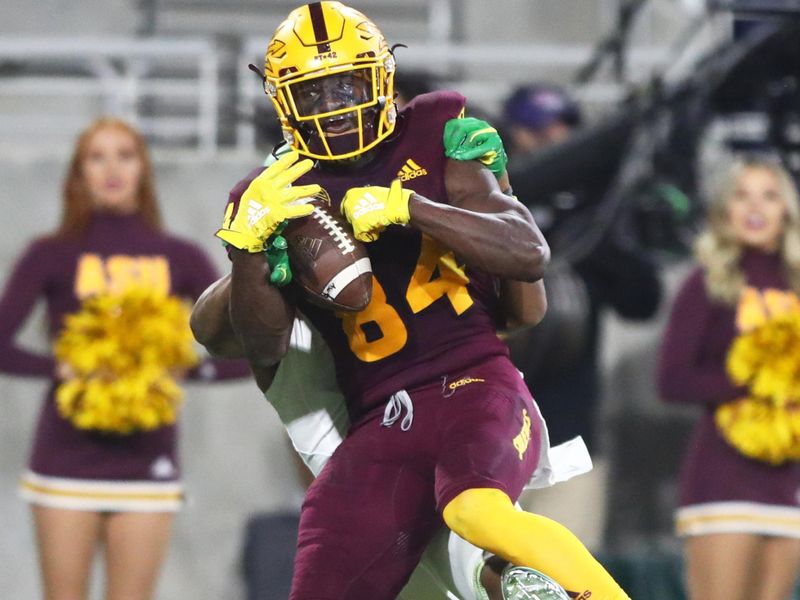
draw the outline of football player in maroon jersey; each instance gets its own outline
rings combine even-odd
[[[302,512],[291,598],[396,598],[442,521],[462,538],[518,566],[536,568],[581,598],[623,599],[627,596],[570,531],[549,519],[517,510],[513,502],[547,455],[543,420],[496,330],[504,325],[501,298],[516,298],[528,315],[546,306],[541,279],[549,259],[549,248],[525,205],[501,191],[492,173],[479,161],[450,160],[459,142],[445,144],[445,124],[464,113],[465,98],[451,91],[421,95],[398,113],[393,102],[394,58],[381,32],[364,15],[337,2],[317,2],[295,9],[277,30],[267,50],[264,87],[276,106],[287,142],[295,149],[270,167],[254,171],[232,190],[223,226],[216,234],[227,243],[232,262],[228,310],[233,333],[251,364],[261,389],[267,389],[287,345],[296,307],[318,328],[331,350],[352,423],[348,434],[309,489]],[[303,200],[323,190],[351,224],[356,237],[367,244],[373,272],[372,299],[365,311],[344,314],[318,308],[297,295],[290,303],[271,283],[265,251],[282,221],[307,215],[312,208]],[[525,586],[534,571],[510,569],[509,594]]]

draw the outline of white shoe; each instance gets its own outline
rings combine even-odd
[[[502,591],[504,600],[570,600],[570,597],[562,587],[545,575],[531,568],[509,565],[502,573]]]

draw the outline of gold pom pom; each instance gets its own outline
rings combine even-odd
[[[733,382],[749,387],[750,396],[721,406],[715,412],[715,423],[725,439],[746,456],[776,465],[800,459],[800,313],[794,312],[770,320],[756,328],[737,336],[727,356],[727,371]]]
[[[65,326],[55,345],[55,358],[71,367],[77,376],[62,383],[56,391],[56,401],[60,414],[71,421],[77,428],[124,434],[155,429],[174,422],[182,400],[182,392],[175,380],[175,375],[195,365],[198,359],[193,347],[193,339],[189,326],[190,308],[180,299],[145,289],[133,288],[121,294],[89,297],[83,304],[81,310],[65,319]]]

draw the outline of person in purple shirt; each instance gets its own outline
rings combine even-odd
[[[455,92],[424,93],[398,112],[393,101],[394,58],[381,32],[366,16],[337,2],[317,2],[296,8],[278,28],[267,49],[265,89],[274,101],[287,140],[295,149],[266,169],[257,169],[233,188],[218,237],[228,243],[232,263],[229,310],[231,326],[253,368],[259,386],[265,391],[287,347],[296,306],[270,285],[265,254],[271,236],[284,220],[308,215],[313,207],[301,200],[319,194],[345,215],[357,239],[366,242],[373,273],[372,301],[364,311],[347,315],[321,310],[298,297],[297,306],[322,335],[333,355],[339,385],[346,398],[352,426],[309,489],[302,510],[291,599],[395,599],[442,522],[463,538],[517,565],[538,569],[583,599],[618,600],[628,597],[570,532],[549,519],[517,510],[513,503],[539,464],[543,426],[536,406],[496,332],[502,321],[498,289],[514,288],[534,304],[544,301],[541,281],[550,252],[528,210],[513,197],[502,193],[492,173],[479,162],[447,159],[443,139],[444,124],[464,113],[465,99]]]
[[[201,248],[161,231],[152,170],[144,140],[137,131],[122,121],[105,117],[94,122],[79,136],[64,184],[64,208],[61,224],[53,234],[33,240],[16,263],[0,297],[0,372],[12,375],[44,377],[51,381],[41,412],[28,468],[22,479],[20,493],[31,504],[40,559],[43,595],[48,600],[87,598],[93,554],[100,547],[104,548],[107,600],[153,598],[158,574],[167,551],[174,513],[182,504],[182,488],[175,425],[166,425],[151,431],[120,435],[81,429],[59,414],[53,393],[60,382],[74,376],[68,364],[57,364],[53,356],[31,352],[18,345],[14,338],[38,300],[46,301],[49,336],[56,339],[67,316],[79,310],[84,299],[137,285],[194,301],[218,274]],[[188,374],[189,378],[224,379],[250,375],[246,361],[206,360]]]
[[[661,348],[658,376],[659,393],[668,402],[695,404],[703,408],[683,463],[676,526],[678,535],[685,538],[688,589],[691,600],[753,599],[768,600],[790,598],[800,569],[800,464],[791,461],[776,465],[746,456],[726,440],[715,424],[716,409],[747,396],[749,391],[731,381],[726,370],[726,357],[737,334],[797,308],[800,289],[800,206],[797,189],[788,172],[776,162],[761,158],[742,158],[731,168],[718,195],[709,206],[707,224],[695,245],[699,266],[689,275],[676,297]]]

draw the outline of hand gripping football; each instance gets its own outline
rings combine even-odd
[[[283,233],[288,245],[289,260],[295,281],[304,292],[309,301],[321,307],[336,310],[355,312],[363,310],[369,304],[372,288],[372,276],[371,265],[364,245],[355,239],[343,219],[331,211],[325,203],[316,200],[312,214],[301,218],[291,219]]]

